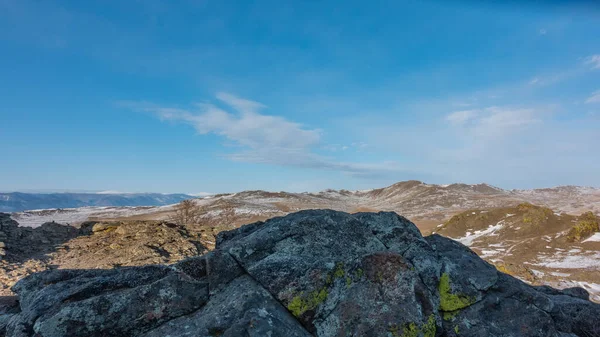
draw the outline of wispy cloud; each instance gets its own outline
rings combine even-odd
[[[453,112],[446,116],[446,120],[455,125],[462,125],[475,118],[476,118],[480,111],[476,110],[460,110],[462,111],[457,111]]]
[[[475,127],[487,129],[487,131],[494,130],[501,130],[512,129],[521,127],[540,122],[541,120],[535,116],[537,113],[535,109],[527,108],[517,108],[495,107],[488,107],[482,111],[483,116]]]
[[[193,126],[199,134],[215,134],[223,137],[235,143],[241,150],[234,153],[225,155],[228,159],[235,161],[270,164],[282,166],[335,170],[361,177],[369,177],[402,171],[394,162],[372,163],[356,163],[339,161],[318,154],[314,151],[322,141],[322,130],[307,128],[302,125],[279,116],[262,114],[261,111],[268,108],[265,104],[246,99],[227,93],[221,92],[216,95],[216,99],[227,108],[223,108],[211,103],[195,103],[193,109],[187,109],[167,107],[147,102],[139,102],[123,101],[118,104],[134,110],[154,113],[163,120],[182,122]],[[320,148],[348,150],[349,146],[326,145]],[[364,147],[363,143],[353,145],[356,149]]]
[[[598,91],[593,92],[590,97],[587,98],[585,102],[586,103],[590,104],[591,103],[600,103],[600,90],[596,90]]]
[[[259,114],[260,109],[267,108],[260,103],[244,99],[225,93],[218,93],[217,99],[232,108],[236,113],[229,112],[210,103],[196,103],[194,109],[186,109],[167,107],[145,102],[122,102],[121,104],[135,109],[154,113],[164,120],[184,122],[191,125],[201,134],[207,134],[211,133],[223,136],[239,145],[253,149],[276,149],[292,151],[308,149],[320,142],[320,131],[316,129],[307,129],[297,123],[291,122],[281,117]]]
[[[591,66],[592,69],[600,69],[600,54],[596,54],[588,57],[584,59],[584,64]]]
[[[512,146],[516,139],[520,139],[537,124],[542,124],[543,111],[532,108],[501,106],[492,106],[469,111],[467,122],[461,123],[452,123],[446,128],[437,131],[440,136],[449,140],[439,144],[429,151],[432,160],[451,165],[468,161],[476,161],[488,157],[492,152],[496,156],[505,157],[508,161],[514,154],[503,153]],[[444,117],[445,121],[451,116],[457,116],[456,111]]]
[[[471,129],[483,135],[493,135],[534,123],[539,122],[539,119],[535,117],[535,109],[512,108],[492,106],[486,108],[458,111],[449,114],[444,118],[455,126],[467,126]]]

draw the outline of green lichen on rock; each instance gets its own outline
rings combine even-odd
[[[313,310],[326,300],[328,296],[328,292],[326,288],[322,288],[321,290],[312,292],[307,296],[295,296],[289,303],[287,308],[294,316],[298,317],[305,313],[305,312],[309,310]]]
[[[459,333],[459,328],[457,324],[454,328],[454,332],[458,335]]]
[[[306,305],[304,301],[301,296],[295,296],[288,304],[287,308],[293,315],[297,317],[299,316],[306,311]]]
[[[459,311],[460,310],[455,310],[457,311],[444,311],[442,314],[443,319],[447,321],[451,321],[452,320],[458,315]]]
[[[431,314],[428,319],[427,323],[422,326],[423,336],[426,337],[435,337],[437,328],[436,329],[436,324],[435,315]]]
[[[327,299],[330,287],[331,287],[336,279],[343,279],[347,287],[350,287],[353,281],[349,272],[347,277],[343,262],[338,262],[333,270],[329,272],[325,280],[325,286],[318,290],[313,291],[306,295],[301,294],[293,297],[291,301],[288,304],[288,309],[294,316],[299,317],[307,311],[312,310],[316,308]],[[361,276],[363,271],[359,269]]]
[[[411,322],[412,323],[406,324],[403,328],[403,332],[402,336],[405,337],[418,337],[420,332],[420,331],[416,324]]]
[[[401,330],[398,325],[392,325],[388,330],[392,335],[394,337],[417,337],[421,336],[426,337],[435,337],[436,331],[436,325],[435,316],[436,315],[432,314],[428,317],[428,321],[420,327],[414,322],[408,323],[403,325]]]
[[[341,262],[337,262],[335,268],[326,278],[326,283],[327,285],[331,285],[335,280],[335,279],[342,278],[346,275],[346,273],[344,269],[344,264]]]
[[[443,273],[441,277],[438,289],[440,294],[440,307],[442,311],[453,311],[457,310],[462,309],[469,306],[475,302],[475,299],[467,296],[456,294],[451,293],[450,278],[448,273]]]
[[[334,278],[340,278],[344,277],[345,273],[343,263],[339,262],[341,263],[337,263],[333,275]]]
[[[355,276],[360,279],[361,278],[363,277],[364,273],[364,271],[360,268],[358,268],[355,272]]]

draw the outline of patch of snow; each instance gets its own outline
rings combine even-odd
[[[580,287],[586,290],[590,295],[590,300],[600,303],[600,284],[582,281],[569,281],[565,280],[557,283],[550,283],[551,286],[561,289],[576,287]]]
[[[120,217],[124,217],[143,214],[171,208],[172,205],[157,207],[152,206],[136,207],[91,207],[93,206],[76,208],[55,209],[35,210],[11,213],[11,218],[19,223],[20,226],[27,227],[37,227],[47,222],[55,222],[63,224],[78,224],[93,218],[99,218],[104,219]]]
[[[485,258],[500,254],[502,252],[500,252],[496,250],[489,250],[483,249],[480,256],[481,258]]]
[[[554,276],[561,277],[569,277],[570,275],[571,274],[556,272],[551,272],[550,274]]]
[[[541,266],[549,268],[570,269],[587,269],[600,270],[600,252],[594,252],[593,254],[581,255],[569,255],[557,254],[551,257],[543,257],[543,262],[534,263],[536,265]]]
[[[576,282],[580,285],[579,286],[583,288],[589,292],[591,296],[590,297],[594,300],[598,302],[600,302],[600,284],[584,282]]]
[[[494,233],[504,227],[504,221],[500,221],[495,225],[491,225],[485,230],[476,231],[473,233],[467,232],[465,237],[459,238],[455,238],[453,239],[467,246],[472,245],[475,240],[481,237],[495,235],[499,235]]]
[[[546,274],[545,273],[537,270],[531,269],[530,269],[533,274],[538,277],[542,277]]]
[[[516,215],[514,214],[507,213],[505,217],[510,217]]]
[[[585,240],[581,242],[600,242],[600,232],[596,232],[596,233]]]

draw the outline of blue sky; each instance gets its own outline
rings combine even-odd
[[[493,1],[219,1],[64,1],[0,0],[0,190],[114,190],[132,192],[225,192],[252,189],[311,191],[329,188],[363,189],[383,186],[402,180],[417,179],[432,183],[485,182],[505,188],[527,188],[574,184],[600,187],[600,10],[589,2],[537,1],[535,5],[499,4]]]

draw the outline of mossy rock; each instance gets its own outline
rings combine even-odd
[[[451,291],[450,278],[448,273],[443,273],[440,279],[439,285],[438,289],[440,294],[440,309],[443,311],[454,311],[462,309],[467,307],[474,303],[476,299],[472,297],[458,294],[453,294]]]

